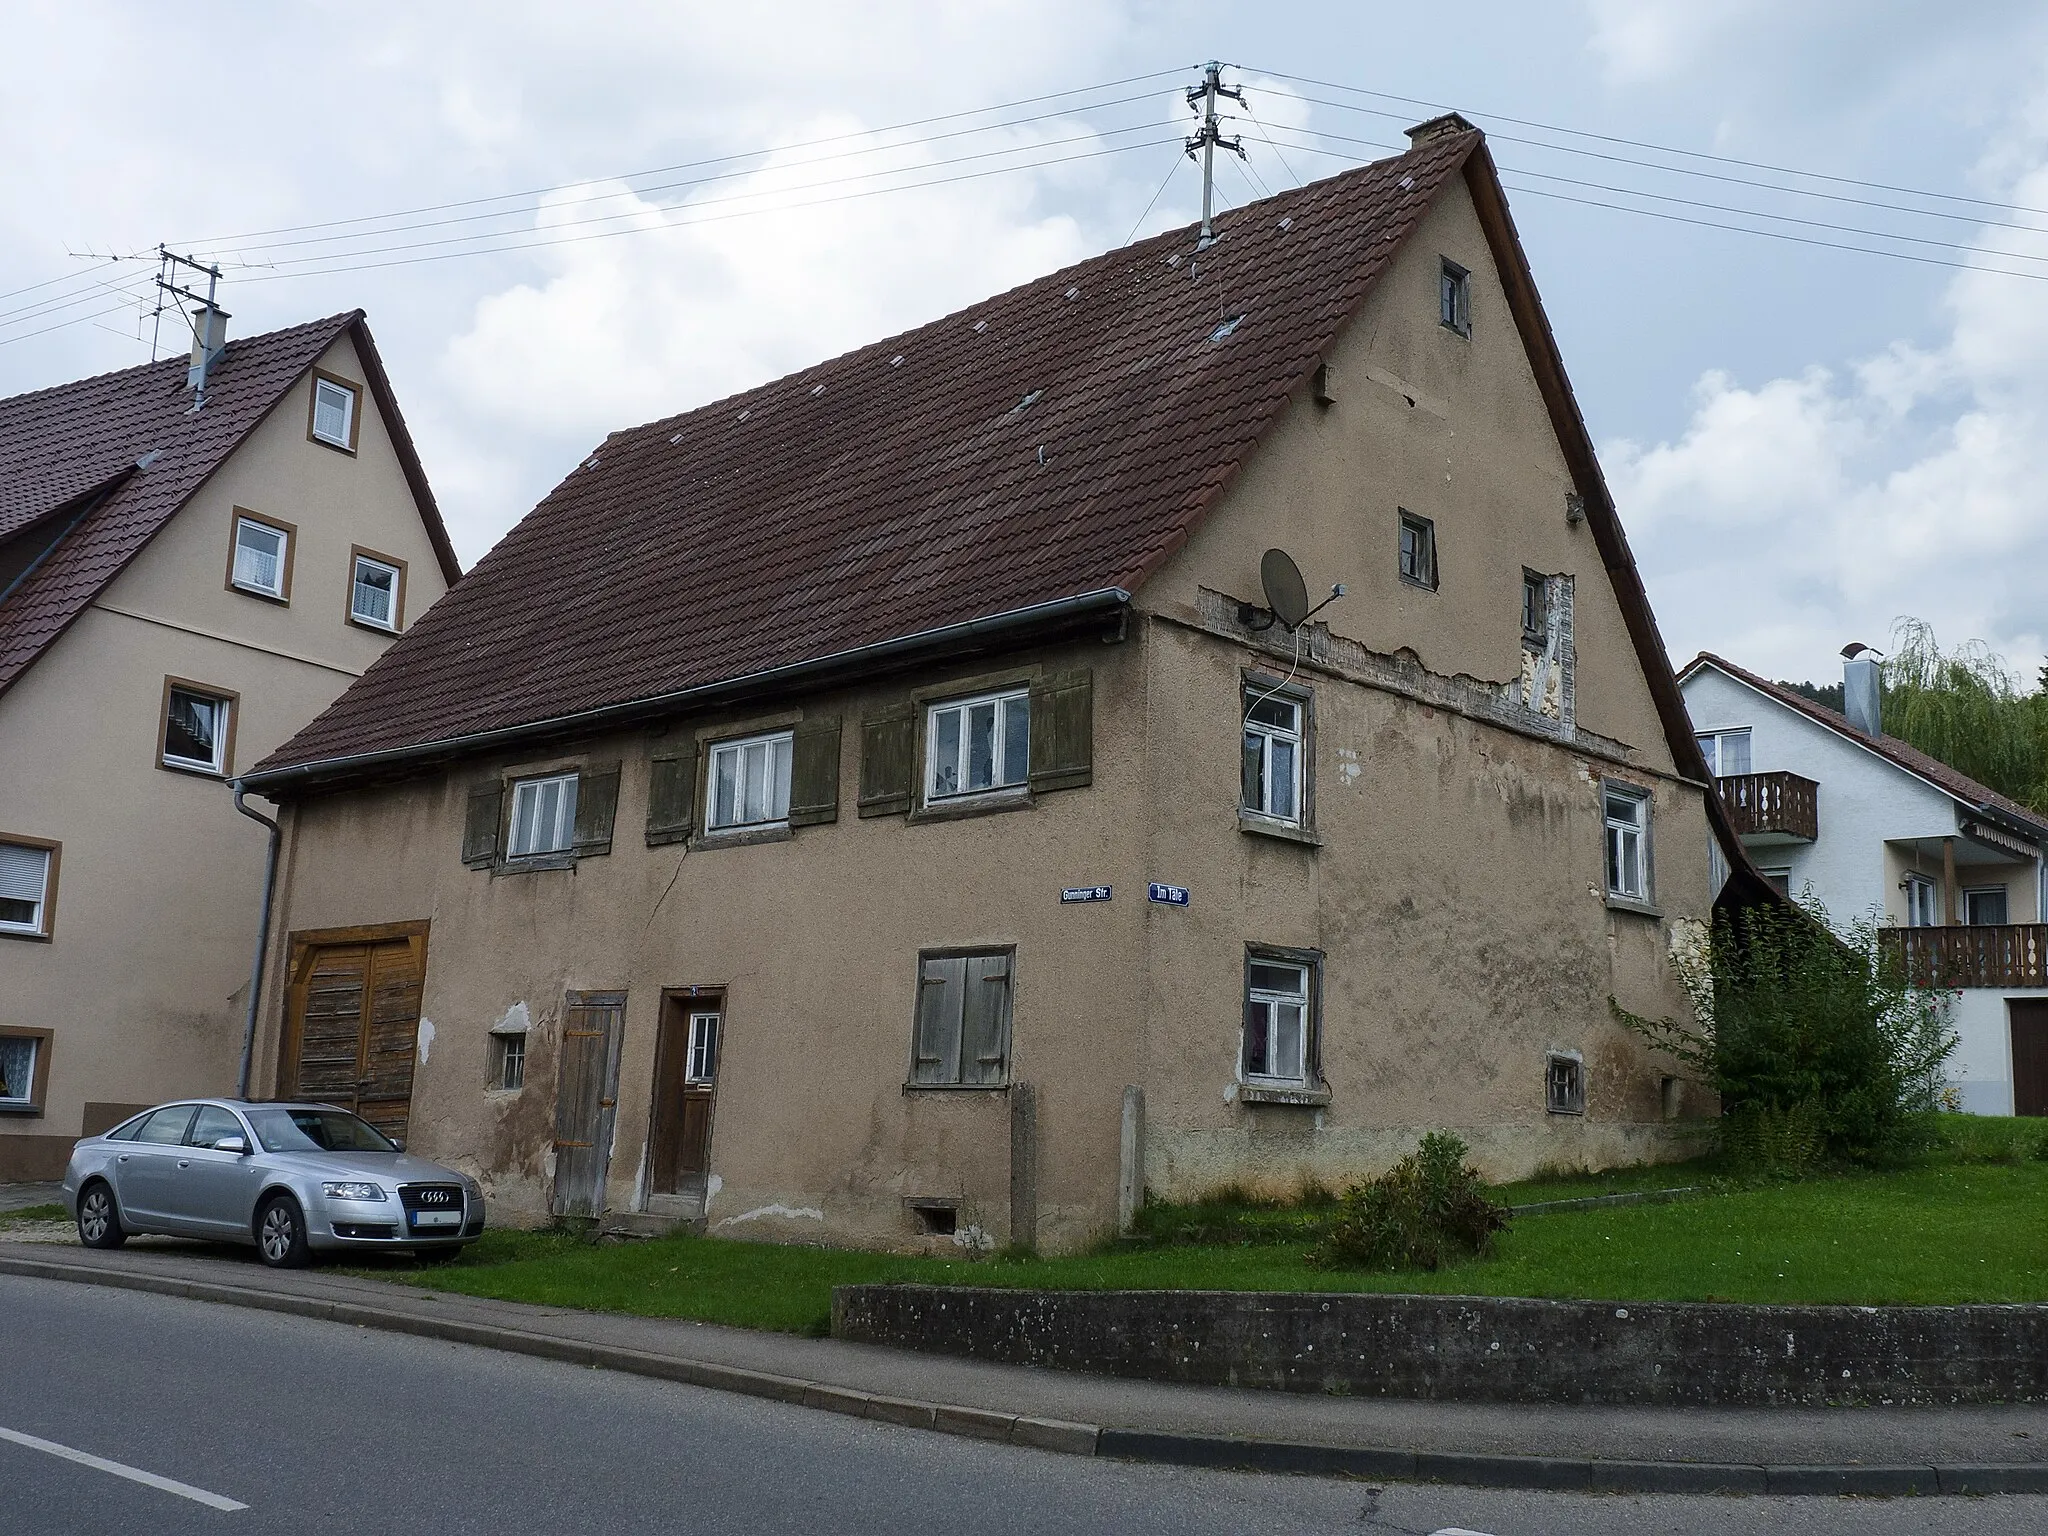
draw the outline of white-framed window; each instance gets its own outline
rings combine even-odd
[[[692,1084],[709,1085],[715,1080],[720,1016],[717,1012],[691,1013],[688,1053],[685,1069],[685,1081]]]
[[[1901,883],[1905,898],[1907,927],[1933,927],[1939,925],[1936,902],[1937,888],[1935,882],[1921,875],[1908,873]]]
[[[1750,729],[1746,727],[1721,731],[1701,733],[1696,738],[1704,756],[1710,773],[1717,777],[1747,776],[1753,772]]]
[[[285,529],[244,516],[237,516],[235,522],[235,543],[232,582],[237,588],[269,597],[284,598],[286,594],[290,534]]]
[[[487,1070],[487,1083],[492,1090],[515,1091],[523,1088],[527,1041],[526,1032],[493,1032],[489,1038],[489,1062]]]
[[[1245,810],[1295,824],[1302,820],[1303,788],[1304,705],[1298,700],[1247,689],[1247,709],[1243,723],[1242,806]]]
[[[41,937],[48,931],[47,917],[54,850],[50,847],[0,841],[0,932]]]
[[[513,786],[507,858],[532,857],[564,852],[573,845],[578,778],[574,772],[516,781]]]
[[[718,743],[711,748],[706,820],[707,831],[719,831],[778,826],[787,822],[790,797],[793,733],[786,731],[748,739]]]
[[[165,766],[216,774],[225,773],[232,704],[231,698],[206,693],[190,686],[173,683],[167,686],[161,760]]]
[[[1471,331],[1470,300],[1470,276],[1468,270],[1444,257],[1441,261],[1440,292],[1440,323],[1462,335],[1469,336]]]
[[[0,1108],[16,1110],[35,1107],[38,1070],[48,1034],[39,1032],[34,1034],[0,1033]]]
[[[395,564],[358,552],[353,559],[350,600],[350,615],[356,622],[392,631],[397,628],[399,612],[400,570]]]
[[[1792,870],[1788,867],[1762,867],[1759,871],[1766,883],[1782,894],[1789,897],[1791,893]]]
[[[1650,900],[1649,834],[1650,805],[1646,792],[1623,785],[1608,784],[1603,793],[1605,828],[1607,894],[1633,902]]]
[[[328,378],[315,376],[311,434],[317,440],[346,449],[353,449],[357,392],[350,386]]]
[[[2008,909],[2007,888],[2002,886],[1962,890],[1963,918],[1965,924],[1973,926],[2006,924]]]
[[[1307,1052],[1311,1026],[1311,968],[1307,965],[1253,954],[1246,960],[1241,1075],[1248,1080],[1302,1083],[1307,1080]]]
[[[1546,1063],[1546,1109],[1551,1114],[1583,1114],[1585,1110],[1585,1088],[1583,1062],[1575,1053],[1550,1053]]]
[[[1023,786],[1029,773],[1030,705],[1028,689],[1017,690],[935,705],[928,710],[926,796],[929,801]]]

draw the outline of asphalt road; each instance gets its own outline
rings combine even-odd
[[[1395,1486],[1201,1472],[1068,1457],[897,1428],[720,1393],[309,1320],[80,1285],[0,1277],[0,1530],[11,1536],[128,1532],[457,1533],[580,1535],[585,1532],[1072,1533],[1438,1532],[1448,1528],[1513,1536],[1800,1532],[1800,1536],[2009,1533],[2048,1530],[2048,1498],[1864,1500],[1578,1496]]]

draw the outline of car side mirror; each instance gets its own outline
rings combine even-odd
[[[405,1149],[405,1139],[402,1137],[390,1137],[389,1139],[396,1150],[403,1152]]]
[[[220,1138],[213,1144],[211,1149],[240,1155],[248,1155],[250,1148],[246,1139],[240,1135],[231,1135]]]

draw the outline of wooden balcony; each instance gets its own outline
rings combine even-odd
[[[1718,789],[1738,834],[1746,839],[1813,842],[1818,834],[1817,815],[1818,783],[1799,775],[1780,771],[1717,778]]]
[[[1995,988],[2048,987],[2048,923],[1968,926],[1888,928],[1878,930],[1881,949],[1886,957],[1901,964],[1910,983],[1921,987],[1954,988],[1990,987]]]

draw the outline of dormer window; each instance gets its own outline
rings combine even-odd
[[[1470,275],[1468,270],[1444,257],[1440,269],[1440,319],[1443,326],[1467,337],[1471,334],[1470,299]]]
[[[315,441],[352,453],[357,445],[358,388],[346,381],[324,374],[316,373],[313,378],[312,403],[309,436]]]

